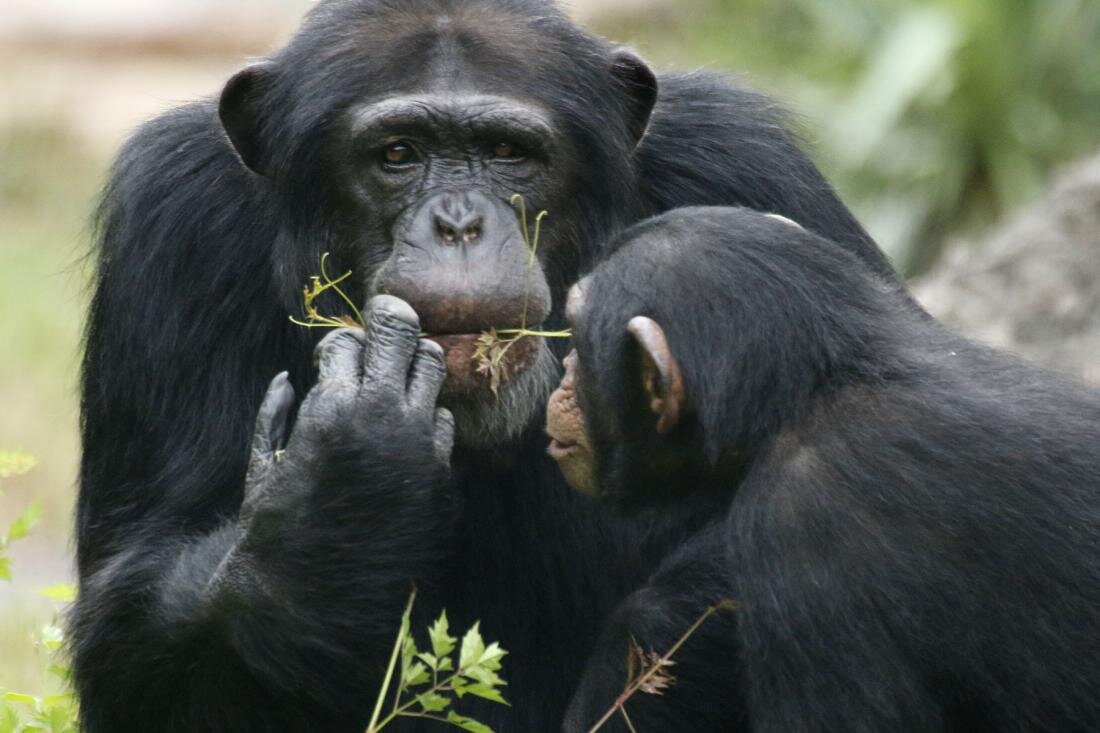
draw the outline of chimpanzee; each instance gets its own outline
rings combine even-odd
[[[890,278],[888,263],[789,134],[773,102],[710,74],[656,75],[637,56],[579,28],[552,4],[538,0],[324,0],[285,48],[231,78],[218,97],[182,106],[145,124],[121,152],[105,192],[82,378],[82,460],[77,518],[80,595],[71,620],[74,673],[87,731],[360,731],[368,720],[404,604],[415,582],[418,611],[431,618],[444,607],[456,628],[476,621],[511,652],[506,667],[509,707],[464,700],[464,711],[502,732],[556,730],[610,612],[704,521],[697,515],[621,518],[569,490],[545,450],[542,412],[566,344],[528,337],[509,346],[495,393],[476,356],[482,331],[520,326],[561,328],[564,293],[612,235],[647,216],[684,204],[742,204],[795,217]],[[357,307],[380,293],[407,301],[443,350],[448,373],[439,402],[443,409],[376,415],[354,388],[329,385],[338,351],[369,352],[369,342],[342,332],[320,348],[318,373],[311,358],[322,332],[288,322],[302,313],[302,287],[328,252],[327,267]],[[533,267],[509,199],[519,192],[532,212],[548,210]],[[407,309],[387,300],[372,339],[410,339]],[[324,412],[323,429],[303,425],[295,395],[309,395],[305,404],[330,405],[342,394],[350,407]],[[291,435],[282,463],[248,456]],[[252,439],[257,413],[272,377],[282,373],[262,414],[260,438]],[[455,443],[448,470],[438,460],[452,421]],[[315,304],[337,317],[340,301],[328,293]],[[422,346],[424,370],[439,353]]]
[[[648,645],[651,625],[666,644],[671,615],[650,599],[676,600],[681,629],[717,594],[728,593],[738,609],[724,627],[701,627],[700,647],[724,650],[724,661],[693,673],[710,683],[712,700],[726,700],[713,681],[726,675],[726,693],[745,706],[733,711],[755,731],[1087,731],[1100,725],[1100,392],[956,336],[916,309],[898,284],[790,220],[741,208],[688,206],[639,224],[611,243],[612,255],[570,292],[567,309],[576,345],[548,411],[551,450],[573,485],[623,506],[712,504],[724,495],[729,506],[723,544],[702,535],[698,554],[681,557],[617,610],[622,631],[608,636],[596,657],[605,661],[605,672],[585,678],[589,689],[624,666],[626,636]],[[610,705],[605,699],[577,696],[570,719],[588,723]],[[692,609],[684,589],[702,587]],[[699,661],[688,654],[679,670]]]

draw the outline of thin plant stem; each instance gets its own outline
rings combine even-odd
[[[332,280],[328,275],[326,271],[326,262],[330,253],[326,252],[322,255],[321,262],[321,272],[328,286],[334,290],[351,309],[358,321],[363,325],[362,317],[358,308],[352,301],[348,295],[339,287],[339,283],[351,276],[352,271],[350,270],[336,280]]]
[[[530,276],[535,263],[539,241],[542,220],[549,214],[546,210],[542,211],[536,216],[534,234],[529,233],[528,225],[526,203],[522,195],[517,193],[510,198],[510,203],[514,206],[518,204],[520,211],[522,231],[522,235],[529,252],[529,258],[525,274],[524,301],[521,317],[520,331],[526,330],[530,287]]]
[[[402,623],[394,645],[383,682],[366,733],[374,733],[381,728],[384,722],[379,726],[378,722],[391,680],[406,636],[409,632],[408,620],[411,614],[411,610],[416,596],[415,588],[411,593],[402,617]]]
[[[607,723],[616,712],[622,711],[625,718],[625,703],[654,676],[659,673],[686,642],[706,620],[719,611],[734,609],[734,604],[729,601],[723,601],[708,608],[681,636],[666,653],[650,666],[644,673],[628,684],[612,705],[598,721],[589,729],[588,733],[595,733]]]
[[[468,666],[455,670],[452,674],[441,681],[436,680],[431,688],[426,691],[415,696],[403,704],[398,705],[396,700],[393,710],[373,728],[368,728],[366,733],[376,733],[398,717],[419,717],[441,721],[447,723],[451,722],[443,718],[434,717],[423,713],[410,712],[409,708],[416,704],[418,698],[452,688],[455,681],[459,679],[463,670],[468,669]],[[379,699],[387,692],[384,687]]]
[[[624,705],[624,707],[619,707],[619,711],[621,714],[627,727],[631,733],[638,733],[629,716]]]

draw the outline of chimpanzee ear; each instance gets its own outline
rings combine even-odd
[[[233,146],[246,166],[260,175],[266,175],[266,154],[262,114],[264,97],[271,88],[275,73],[275,65],[271,62],[261,62],[249,66],[236,73],[226,84],[220,97],[219,114],[222,124]]]
[[[659,434],[667,434],[676,426],[685,405],[685,390],[679,364],[670,349],[663,329],[651,318],[636,315],[628,324],[628,329],[638,345],[641,355],[641,374],[642,386],[649,400],[651,411],[658,417],[656,429]]]
[[[658,82],[653,72],[645,62],[635,54],[625,50],[620,50],[614,55],[612,63],[612,74],[617,83],[622,87],[627,99],[627,128],[636,145],[641,140],[648,126],[650,117],[658,97]]]

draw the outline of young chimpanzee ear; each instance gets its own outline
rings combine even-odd
[[[641,140],[648,126],[651,114],[658,98],[658,82],[653,72],[641,58],[626,50],[620,50],[614,55],[612,63],[612,75],[626,94],[628,115],[627,124],[628,130],[636,145]]]
[[[685,390],[679,365],[669,346],[663,329],[651,318],[636,315],[628,324],[628,329],[638,345],[641,355],[641,372],[642,386],[649,400],[651,410],[658,418],[656,428],[659,434],[667,434],[676,426],[685,405]]]
[[[275,68],[273,62],[261,62],[249,66],[236,73],[226,84],[220,97],[219,114],[223,126],[236,151],[246,166],[260,175],[266,175],[265,164],[266,158],[262,114],[264,96],[271,87]]]

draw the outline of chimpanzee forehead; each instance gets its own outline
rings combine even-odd
[[[537,105],[502,96],[479,93],[475,91],[452,90],[448,92],[401,95],[397,95],[362,104],[351,110],[351,129],[354,134],[368,134],[373,131],[406,127],[435,127],[441,122],[458,123],[471,128],[511,128],[532,137],[550,140],[554,135],[554,126],[548,113]]]
[[[473,87],[504,93],[521,87],[537,90],[531,83],[554,71],[545,51],[582,38],[555,38],[549,28],[536,26],[531,20],[506,12],[498,3],[468,3],[442,11],[418,4],[419,8],[375,16],[363,25],[355,53],[368,56],[375,83],[382,82],[394,90],[423,91]]]

